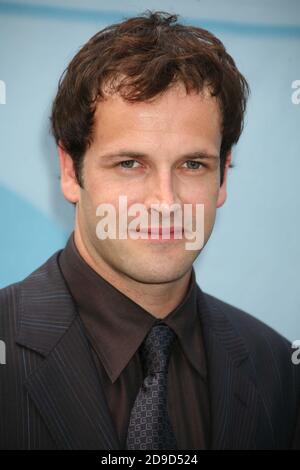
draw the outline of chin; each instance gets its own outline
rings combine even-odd
[[[169,266],[167,270],[165,266],[161,269],[157,266],[153,266],[152,268],[150,264],[146,267],[145,266],[140,267],[136,266],[131,270],[127,270],[127,275],[137,282],[147,284],[157,284],[174,282],[183,277],[186,273],[188,269],[181,268],[183,269],[178,268],[178,264],[176,264],[176,267]]]

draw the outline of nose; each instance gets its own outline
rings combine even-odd
[[[169,213],[175,214],[178,210],[181,205],[179,196],[178,192],[179,188],[175,176],[170,169],[162,169],[153,174],[146,189],[147,195],[145,203],[148,209],[152,209],[158,212],[163,216]],[[173,205],[177,205],[172,210]]]

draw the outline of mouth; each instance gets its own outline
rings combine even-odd
[[[148,235],[148,239],[167,241],[170,240],[178,239],[182,238],[182,234],[183,232],[182,227],[177,227],[171,226],[173,227],[151,227],[147,229],[137,229],[137,232],[141,234]]]

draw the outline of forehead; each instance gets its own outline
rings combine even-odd
[[[149,101],[137,102],[129,102],[125,100],[118,94],[106,95],[105,99],[98,103],[95,114],[95,138],[100,140],[104,143],[119,138],[134,134],[140,139],[155,136],[185,135],[205,136],[221,139],[221,113],[217,98],[211,96],[208,88],[204,88],[200,94],[195,91],[187,94],[183,84],[176,84],[163,93]]]

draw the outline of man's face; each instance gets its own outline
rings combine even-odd
[[[74,202],[78,202],[77,208],[75,232],[79,229],[81,239],[95,263],[104,264],[111,269],[142,283],[158,283],[171,282],[181,278],[190,270],[201,249],[195,251],[186,249],[187,240],[184,236],[180,239],[160,242],[149,239],[131,239],[128,233],[127,239],[109,239],[101,240],[97,237],[96,228],[99,218],[96,214],[96,208],[102,203],[112,204],[115,208],[118,217],[119,196],[127,196],[127,206],[140,202],[151,215],[151,205],[164,203],[170,206],[176,203],[180,205],[184,214],[184,204],[192,205],[194,218],[196,204],[204,204],[204,246],[210,235],[215,221],[216,209],[224,203],[226,196],[226,167],[223,184],[220,188],[220,162],[219,157],[221,142],[221,116],[218,103],[206,90],[203,94],[186,94],[184,86],[180,84],[170,89],[152,102],[128,103],[115,94],[98,104],[95,115],[95,124],[93,142],[85,154],[82,174],[84,188],[80,188],[75,179],[71,185],[73,190],[63,189],[66,198]],[[190,160],[186,155],[197,151],[209,155],[213,158]],[[144,157],[121,156],[117,153],[125,150],[143,153]],[[118,155],[104,157],[109,153]],[[162,218],[157,225],[162,226]],[[135,217],[128,217],[129,221]]]

